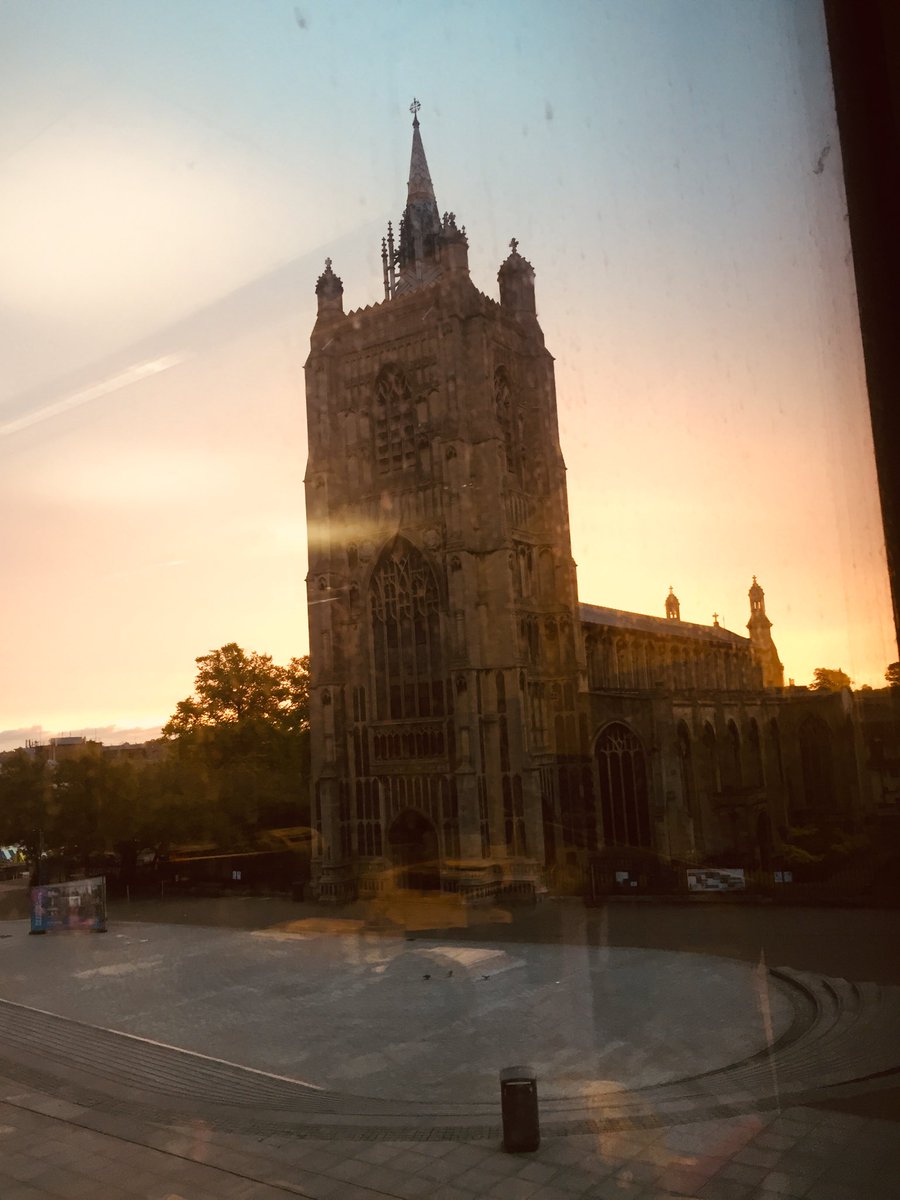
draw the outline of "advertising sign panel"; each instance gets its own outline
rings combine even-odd
[[[744,889],[746,885],[744,870],[737,868],[704,868],[687,870],[688,891],[720,892],[740,890]]]
[[[106,894],[106,882],[104,877],[99,877],[31,888],[31,933],[44,933],[57,930],[90,930],[106,933],[107,925]]]

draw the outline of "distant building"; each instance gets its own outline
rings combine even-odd
[[[477,895],[503,890],[613,888],[624,879],[645,883],[673,862],[770,868],[791,825],[814,819],[852,825],[860,819],[861,789],[850,694],[787,693],[761,586],[752,578],[747,638],[718,626],[685,622],[672,587],[660,618],[580,603],[570,542],[565,469],[558,435],[553,363],[536,316],[534,271],[514,240],[498,274],[500,303],[477,290],[469,275],[467,234],[452,212],[440,215],[415,114],[407,204],[396,233],[390,227],[382,245],[384,298],[362,310],[343,312],[343,287],[329,260],[317,282],[318,312],[305,371],[310,455],[306,475],[314,813],[323,849],[313,868],[320,899],[339,900],[402,882]]]

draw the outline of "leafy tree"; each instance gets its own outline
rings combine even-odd
[[[18,749],[5,757],[0,767],[0,843],[24,845],[30,859],[34,860],[38,854],[40,843],[51,844],[55,838],[55,806],[51,783],[51,771],[49,765],[42,756],[30,753],[24,749]]]
[[[199,657],[194,693],[178,704],[175,713],[162,732],[174,746],[183,770],[191,770],[205,803],[194,807],[194,827],[220,843],[252,841],[257,830],[273,825],[303,823],[307,813],[309,710],[308,659],[293,658],[286,668],[275,664],[270,656],[242,650],[235,642]]]
[[[885,673],[885,678],[889,686],[893,688],[900,688],[900,662],[895,662],[889,665]]]
[[[276,666],[269,655],[248,654],[235,643],[230,643],[217,650],[197,658],[198,670],[195,682],[195,694],[178,703],[175,714],[163,730],[164,737],[171,738],[204,728],[245,727],[258,722],[272,727],[302,729],[308,728],[308,658],[292,660],[287,668]]]
[[[53,783],[57,820],[56,845],[68,857],[79,859],[86,868],[91,856],[113,851],[135,842],[143,817],[138,792],[138,772],[132,762],[111,760],[98,745],[88,745],[78,754],[62,759],[55,768]]]
[[[839,668],[815,668],[813,680],[810,685],[810,690],[820,692],[838,692],[852,686],[852,679]]]

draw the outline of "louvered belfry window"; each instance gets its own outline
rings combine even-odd
[[[378,471],[382,476],[414,467],[416,454],[414,413],[411,392],[406,376],[397,364],[388,364],[382,368],[377,377],[375,391],[374,420],[376,459]]]
[[[443,716],[445,712],[445,685],[440,634],[440,607],[438,587],[433,572],[419,551],[403,538],[398,537],[385,551],[373,574],[370,587],[370,600],[378,719],[411,719]]]

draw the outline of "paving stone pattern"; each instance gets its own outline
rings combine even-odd
[[[462,1023],[446,1022],[443,1052],[462,1066],[443,1092],[426,1097],[385,1094],[383,1064],[362,1075],[372,1093],[355,1095],[339,1071],[306,1082],[276,1070],[278,1038],[290,1039],[298,1026],[265,1030],[258,1063],[223,1062],[251,1044],[250,1029],[231,1055],[220,1054],[208,1010],[216,1011],[215,987],[227,984],[227,1002],[247,1026],[272,1019],[299,990],[288,968],[298,963],[296,943],[186,927],[174,932],[152,928],[117,939],[3,939],[0,946],[0,1153],[0,1200],[270,1200],[291,1195],[326,1200],[521,1198],[525,1200],[654,1200],[676,1196],[708,1200],[900,1200],[900,1123],[814,1107],[825,1095],[835,1102],[897,1083],[897,991],[802,972],[743,970],[755,1004],[744,1007],[748,1028],[734,1028],[728,1062],[724,1019],[716,1023],[699,1002],[671,1022],[678,1048],[662,1072],[650,1065],[654,1038],[666,1035],[649,996],[635,999],[639,1034],[652,1040],[638,1050],[638,1084],[630,1089],[612,1076],[593,1089],[571,1073],[565,1055],[550,1055],[566,1082],[542,1080],[542,1142],[534,1154],[503,1154],[497,1099],[465,1091],[483,1048],[466,1042]],[[299,962],[320,983],[332,978],[339,1012],[356,1015],[361,1049],[372,976],[380,965],[394,973],[372,1013],[412,989],[423,959],[464,975],[467,994],[491,1020],[510,1020],[511,1004],[532,1012],[528,1029],[566,1035],[565,1022],[591,1015],[593,1034],[614,1028],[623,1016],[603,1009],[642,978],[658,976],[675,985],[664,998],[687,995],[679,970],[696,973],[707,993],[727,997],[730,985],[723,960],[695,955],[619,958],[620,978],[612,981],[617,956],[579,957],[574,947],[456,947],[443,943],[404,949],[333,940],[303,945]],[[433,1040],[452,1011],[425,998],[409,1019]],[[591,986],[593,994],[552,1005],[549,978],[569,965],[568,979]],[[315,1061],[339,1065],[343,1031],[336,1023]],[[683,1070],[702,1059],[703,1033],[717,1027],[706,1070]],[[117,1013],[130,1015],[132,1037],[103,1027]],[[490,1001],[479,1000],[474,984],[500,982]],[[186,1029],[194,1032],[192,1052],[180,1049]],[[168,1022],[157,989],[168,990]]]

